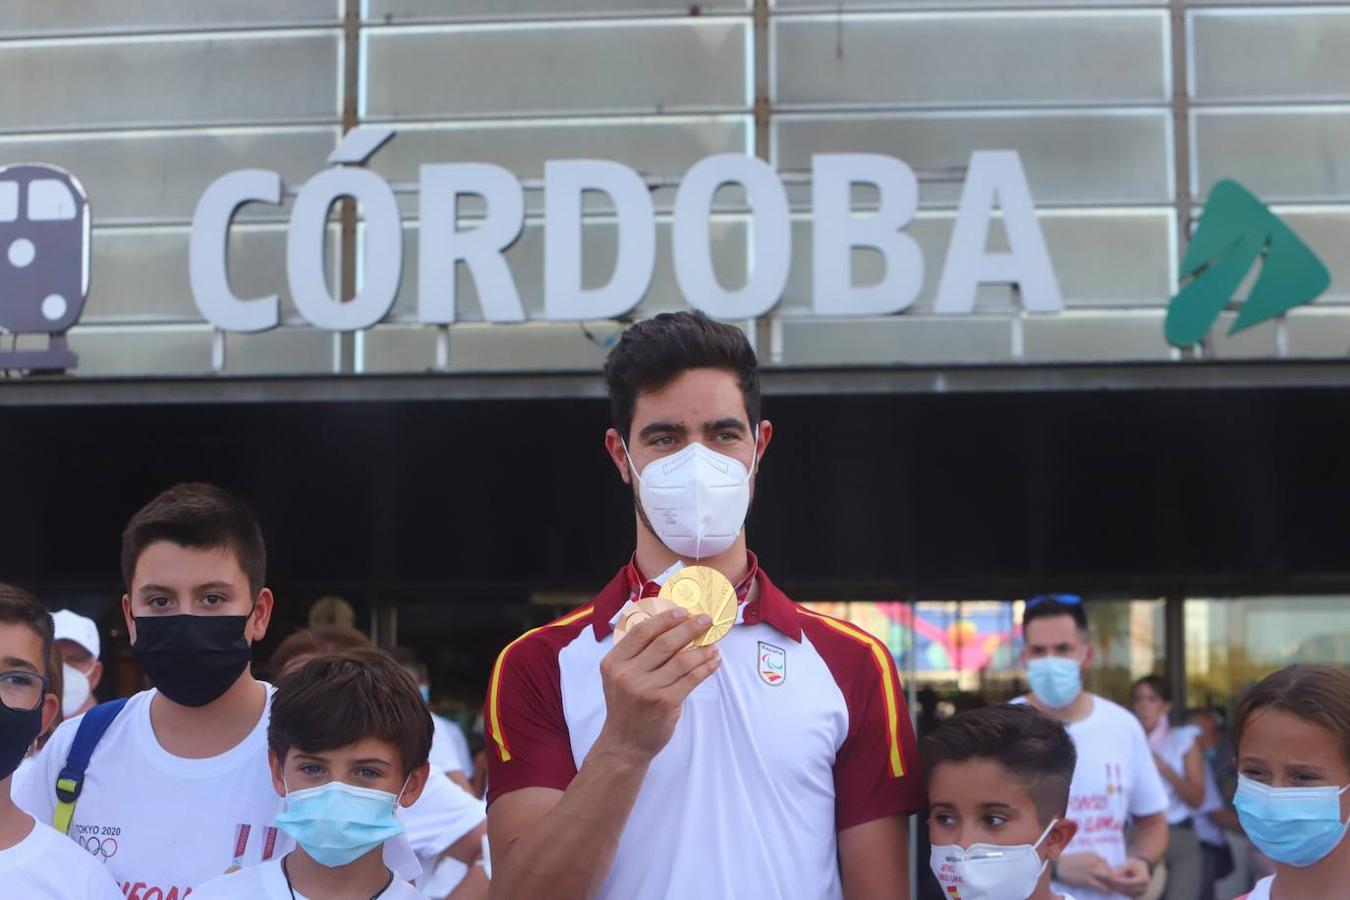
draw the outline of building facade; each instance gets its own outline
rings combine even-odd
[[[1350,6],[1172,2],[666,0],[293,0],[127,0],[116,9],[32,1],[0,10],[0,162],[59,165],[81,181],[90,205],[89,296],[68,340],[80,361],[63,375],[19,374],[0,383],[15,510],[8,543],[14,576],[115,619],[115,537],[122,517],[169,480],[211,476],[236,488],[261,509],[294,610],[324,593],[349,593],[381,640],[416,642],[470,704],[494,647],[603,582],[630,543],[626,498],[605,471],[597,445],[606,422],[598,369],[624,322],[548,316],[545,163],[576,158],[618,161],[646,184],[654,232],[649,282],[628,319],[691,305],[675,256],[677,198],[690,167],[717,153],[759,158],[777,175],[787,204],[786,241],[774,251],[764,207],[737,184],[716,190],[702,223],[710,272],[731,293],[785,259],[784,285],[767,312],[735,320],[755,343],[782,438],[751,528],[777,578],[797,593],[886,633],[912,684],[998,695],[1013,688],[1016,598],[1044,590],[1078,590],[1091,598],[1115,695],[1135,676],[1166,669],[1192,702],[1228,703],[1245,682],[1291,659],[1347,659],[1349,568],[1337,537],[1350,365]],[[1267,203],[1327,265],[1331,286],[1313,303],[1231,336],[1242,292],[1199,345],[1171,346],[1163,327],[1182,259],[1213,185],[1234,178]],[[888,314],[842,316],[821,308],[813,240],[813,156],[874,153],[904,161],[918,181],[917,207],[907,228],[923,272],[911,302]],[[468,161],[502,166],[521,185],[522,228],[504,255],[523,321],[493,322],[478,272],[452,263],[453,321],[426,322],[421,227],[433,204],[423,166]],[[939,290],[974,153],[1016,150],[1063,303],[1038,312],[1021,284],[981,283],[970,311],[940,313]],[[276,295],[277,327],[253,333],[217,329],[202,307],[199,216],[208,187],[240,169],[277,173],[277,201],[241,204],[220,236],[223,282],[245,302]],[[337,201],[308,232],[296,225],[305,185],[342,165],[329,160],[348,131],[395,132],[360,163],[392,196],[398,242],[369,205]],[[392,269],[392,302],[377,324],[349,332],[316,326],[293,294],[302,248],[334,301],[361,297]],[[626,251],[614,203],[586,193],[574,266],[584,289],[605,286]],[[881,281],[885,256],[860,247],[851,252],[852,284]],[[481,227],[494,212],[473,197],[451,198],[456,229]],[[879,190],[854,185],[851,208],[862,218],[887,210]],[[996,216],[987,252],[1008,249]],[[46,337],[20,334],[10,348],[37,348]]]

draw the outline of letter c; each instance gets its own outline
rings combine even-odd
[[[280,316],[278,294],[252,299],[241,299],[232,292],[228,279],[228,232],[238,207],[250,202],[281,203],[281,180],[279,174],[268,170],[246,169],[228,173],[215,180],[202,195],[193,216],[190,235],[189,272],[191,289],[197,306],[206,319],[221,330],[239,332],[259,332],[277,327]]]

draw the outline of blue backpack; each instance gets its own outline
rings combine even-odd
[[[53,828],[64,834],[68,833],[79,796],[83,786],[85,773],[94,749],[127,702],[126,697],[97,705],[85,713],[78,727],[64,766],[54,786],[57,800],[52,822]]]

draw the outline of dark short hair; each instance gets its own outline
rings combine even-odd
[[[29,628],[40,638],[42,650],[41,659],[32,661],[44,669],[50,669],[54,638],[54,624],[50,614],[34,595],[23,589],[12,585],[0,583],[0,623],[21,625]],[[44,673],[50,678],[51,671]]]
[[[279,678],[293,659],[306,655],[319,655],[354,649],[373,647],[370,638],[360,631],[340,625],[321,625],[297,630],[282,641],[268,658],[268,668],[273,678]]]
[[[930,776],[938,765],[984,759],[997,762],[1019,781],[1031,796],[1042,824],[1066,815],[1077,756],[1073,741],[1063,725],[1028,704],[1009,704],[982,708],[959,714],[938,726],[923,742],[924,767]]]
[[[1279,709],[1325,728],[1333,734],[1340,744],[1344,759],[1350,764],[1350,667],[1327,665],[1293,665],[1277,671],[1263,679],[1246,692],[1239,703],[1233,722],[1233,746],[1239,755],[1243,736],[1252,715],[1265,708]]]
[[[244,503],[219,487],[203,483],[182,483],[165,490],[140,509],[130,520],[123,534],[121,558],[122,573],[126,589],[130,592],[137,563],[146,548],[157,542],[166,541],[191,549],[227,549],[233,553],[248,580],[252,597],[256,597],[264,586],[266,573],[266,552],[262,531],[256,518]]]
[[[1067,616],[1071,617],[1079,630],[1085,634],[1088,632],[1088,622],[1083,602],[1071,603],[1062,602],[1053,595],[1041,595],[1028,602],[1024,607],[1022,619],[1022,627],[1024,636],[1029,623],[1039,619]]]
[[[1133,685],[1131,691],[1131,698],[1139,687],[1146,686],[1151,690],[1163,701],[1169,703],[1173,702],[1172,688],[1164,677],[1154,674],[1140,677]]]
[[[659,390],[685,371],[700,368],[725,369],[734,375],[741,390],[751,427],[760,420],[761,400],[756,357],[744,333],[735,327],[716,321],[699,311],[660,314],[636,324],[625,331],[607,357],[604,371],[610,399],[612,423],[624,440],[628,441],[637,397],[642,392]]]
[[[292,748],[301,752],[318,753],[344,747],[366,738],[375,738],[398,748],[406,776],[428,761],[434,728],[428,709],[410,675],[388,654],[375,648],[361,648],[326,654],[307,661],[279,680],[271,707],[268,734],[269,747],[282,762]]]

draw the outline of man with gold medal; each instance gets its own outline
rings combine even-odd
[[[911,723],[893,661],[884,645],[857,627],[801,608],[775,587],[746,546],[744,522],[774,426],[762,417],[756,359],[743,333],[698,313],[675,313],[638,323],[624,333],[605,364],[614,422],[604,440],[619,477],[634,491],[636,547],[629,561],[591,603],[518,638],[501,652],[492,674],[485,710],[494,898],[752,898],[758,900],[907,898],[907,815],[926,806]]]

